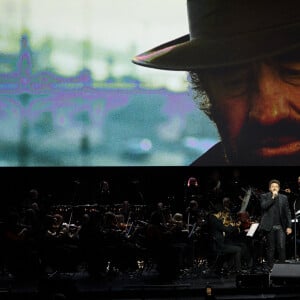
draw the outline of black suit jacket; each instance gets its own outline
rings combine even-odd
[[[274,199],[272,199],[272,192],[267,192],[269,193],[265,193],[261,194],[260,199],[260,203],[262,212],[262,216],[260,224],[260,229],[262,230],[269,231],[272,229],[273,223],[273,217],[271,207],[275,204],[275,200],[279,202],[280,217],[281,225],[285,231],[287,227],[288,228],[291,228],[291,213],[289,207],[288,199],[287,196],[279,193],[278,195],[279,196]]]

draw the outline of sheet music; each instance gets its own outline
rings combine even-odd
[[[255,223],[251,224],[251,225],[248,231],[246,236],[253,237],[253,236],[257,229],[259,225],[259,223]]]

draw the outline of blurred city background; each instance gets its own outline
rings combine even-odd
[[[188,165],[219,140],[215,128],[208,119],[197,107],[189,90],[186,73],[148,69],[133,64],[130,59],[135,55],[159,44],[187,33],[186,1],[182,0],[33,0],[0,0],[0,166],[181,166]]]

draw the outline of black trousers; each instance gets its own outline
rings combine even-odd
[[[241,269],[241,256],[242,248],[239,246],[232,244],[226,243],[228,244],[224,244],[224,246],[222,250],[223,254],[229,254],[232,256],[235,269],[235,271],[240,271]]]
[[[271,230],[271,231],[267,232],[266,236],[267,240],[267,251],[266,255],[267,263],[268,267],[271,268],[273,267],[275,255],[276,251],[277,251],[279,262],[284,262],[286,258],[286,234],[283,229],[281,225],[274,225]]]

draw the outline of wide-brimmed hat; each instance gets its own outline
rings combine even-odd
[[[187,0],[187,8],[190,33],[177,39],[170,41],[136,56],[132,59],[133,63],[147,67],[170,70],[192,70],[219,67],[244,63],[283,53],[300,47],[300,0]]]

